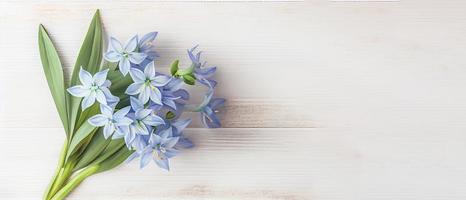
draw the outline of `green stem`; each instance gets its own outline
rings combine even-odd
[[[51,199],[52,200],[61,200],[68,196],[70,192],[74,189],[86,178],[92,175],[98,171],[99,167],[98,165],[94,165],[86,168],[81,171],[74,177],[54,195]]]
[[[53,187],[53,185],[55,185],[56,180],[62,170],[66,156],[68,148],[68,142],[67,140],[65,141],[60,154],[58,164],[52,179],[47,188],[44,194],[43,198],[46,200],[50,198],[50,193]]]
[[[49,199],[55,195],[55,193],[57,193],[68,179],[71,176],[73,168],[75,164],[76,163],[72,160],[65,164],[65,165],[62,169],[59,175],[55,181],[54,185],[53,185],[51,190],[49,193]]]

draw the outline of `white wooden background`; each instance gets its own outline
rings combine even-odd
[[[0,6],[0,199],[39,199],[53,172],[64,136],[39,60],[37,42],[38,23],[43,23],[51,34],[67,67],[72,65],[95,9],[100,7],[106,32],[126,41],[132,34],[156,30],[160,32],[157,42],[162,59],[158,63],[161,70],[168,70],[167,66],[173,59],[181,57],[186,64],[185,49],[199,43],[209,63],[218,65],[219,95],[230,100],[222,113],[225,129],[207,130],[195,125],[185,132],[198,144],[196,148],[185,151],[172,161],[172,171],[165,172],[152,165],[143,170],[138,169],[137,163],[122,166],[112,171],[93,176],[84,182],[68,199],[255,199],[278,200],[466,200],[466,1],[404,0],[397,2],[331,2],[322,0],[309,2],[164,2],[142,1],[90,1],[45,2],[2,0]]]

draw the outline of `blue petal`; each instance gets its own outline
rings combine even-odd
[[[164,98],[163,100],[162,98],[162,103],[167,106],[175,110],[176,110],[176,105],[174,101],[170,99]]]
[[[67,89],[68,92],[72,95],[78,97],[84,97],[89,95],[90,94],[90,90],[89,89],[85,89],[83,86],[79,85],[75,86],[74,86]]]
[[[157,32],[151,32],[146,34],[140,39],[139,44],[140,48],[149,47],[156,37],[157,36]]]
[[[120,53],[123,51],[122,45],[119,41],[112,37],[110,39],[110,47],[117,52]]]
[[[153,126],[157,126],[163,124],[165,124],[164,120],[158,116],[154,115],[150,115],[146,117],[143,120],[143,122],[147,125]]]
[[[151,114],[152,110],[148,109],[140,109],[136,111],[135,116],[136,114],[136,119],[143,119],[149,115]]]
[[[129,126],[132,122],[133,124],[133,120],[131,120],[131,119],[127,117],[125,117],[118,119],[115,123],[116,125],[121,126]]]
[[[110,107],[106,105],[102,104],[100,106],[101,113],[105,116],[107,116],[107,118],[109,118],[113,116],[113,109]]]
[[[220,107],[224,104],[226,100],[223,98],[215,98],[213,99],[212,99],[210,103],[210,107],[214,110],[215,110],[219,107]]]
[[[144,106],[144,104],[136,98],[134,97],[130,97],[130,103],[133,110],[136,111],[142,109]]]
[[[161,87],[167,85],[167,84],[170,80],[170,77],[163,75],[158,75],[153,78],[151,83],[153,83],[151,84],[157,87]]]
[[[89,95],[89,96],[84,97],[84,99],[83,99],[81,104],[82,110],[84,110],[94,104],[94,103],[96,99],[96,94],[93,92],[92,91]]]
[[[139,94],[138,99],[144,104],[148,102],[150,97],[151,91],[150,87],[145,86],[144,88],[143,86],[143,90],[142,88]]]
[[[167,142],[164,143],[165,147],[169,149],[174,147],[178,141],[179,139],[179,137],[173,137],[169,138]]]
[[[105,59],[106,60],[110,62],[114,62],[112,63],[118,62],[121,58],[122,57],[121,54],[115,51],[108,51],[110,52],[105,53],[104,57]]]
[[[84,87],[88,88],[92,86],[93,82],[93,78],[91,74],[88,71],[84,70],[81,66],[79,73],[79,77],[80,81]]]
[[[148,88],[149,90],[149,96],[152,101],[157,104],[162,105],[162,100],[161,102],[162,95],[159,89],[158,88],[154,88],[150,89],[149,87],[146,87],[146,92]]]
[[[161,168],[166,170],[169,171],[169,163],[168,159],[164,158],[162,159],[154,159],[155,163]]]
[[[164,135],[164,136],[166,135],[170,137],[174,136],[173,135],[172,128],[170,127],[167,128],[162,130],[157,134]]]
[[[137,48],[138,40],[138,36],[136,35],[132,37],[126,44],[124,50],[127,52],[132,52]]]
[[[121,119],[125,117],[125,115],[127,115],[131,108],[130,106],[125,106],[127,107],[122,108],[114,113],[113,115],[116,120]]]
[[[151,144],[155,145],[160,144],[162,139],[159,135],[153,134],[151,134],[149,141]]]
[[[96,73],[93,77],[93,81],[97,86],[101,86],[105,83],[108,71],[110,70],[108,69],[101,71]]]
[[[215,67],[207,67],[205,68],[197,68],[195,69],[195,73],[196,73],[206,78],[208,78],[213,75],[216,71],[217,68]]]
[[[185,137],[181,137],[177,144],[176,143],[175,147],[187,148],[191,148],[195,146],[194,145],[189,139]]]
[[[135,138],[135,133],[134,133],[130,131],[126,133],[124,137],[125,142],[126,146],[130,149],[133,142]]]
[[[209,115],[203,115],[202,120],[203,124],[208,128],[217,128],[221,127],[221,124],[219,118],[214,114],[216,113],[213,113]]]
[[[144,82],[146,80],[146,76],[145,75],[141,70],[134,68],[133,67],[130,71],[130,75],[134,82]]]
[[[182,89],[178,90],[173,93],[174,96],[181,97],[181,99],[186,100],[190,99],[189,98],[189,94],[186,90]]]
[[[124,76],[129,72],[130,68],[130,63],[128,59],[124,57],[122,57],[119,62],[119,69]]]
[[[108,117],[102,114],[98,114],[96,115],[95,115],[88,119],[89,124],[93,125],[91,126],[100,127],[106,125],[108,122]]]
[[[148,166],[146,165],[150,162],[151,156],[152,154],[150,152],[146,152],[148,153],[145,153],[141,156],[140,161],[140,168],[142,168],[146,166]]]
[[[173,127],[175,127],[178,132],[180,132],[186,128],[191,122],[193,120],[189,119],[184,119],[186,120],[178,120],[174,122],[171,123]]]
[[[103,130],[103,134],[105,139],[109,138],[113,133],[115,131],[115,127],[112,125],[108,124],[104,126]]]
[[[131,95],[135,95],[141,92],[143,88],[143,83],[131,83],[133,84],[129,85],[125,92],[127,94]]]
[[[142,63],[147,56],[145,53],[140,53],[132,52],[134,53],[129,53],[129,57],[128,57],[130,62],[135,64],[139,64]]]
[[[107,101],[105,95],[102,90],[96,90],[95,95],[96,93],[96,98],[99,103],[107,105]]]
[[[140,153],[139,155],[139,152],[135,152],[131,154],[125,161],[125,163],[129,163],[130,162],[136,158],[139,157]]]
[[[152,62],[148,63],[145,67],[144,72],[145,77],[151,78],[155,76],[155,69],[154,62]]]

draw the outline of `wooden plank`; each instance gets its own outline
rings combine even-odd
[[[466,199],[466,193],[463,189],[466,185],[466,171],[462,153],[466,150],[466,139],[464,134],[446,133],[442,136],[435,131],[427,131],[423,134],[399,134],[383,130],[358,130],[317,128],[313,129],[246,129],[190,129],[185,132],[197,144],[196,148],[184,151],[171,161],[172,171],[164,172],[152,165],[142,170],[138,169],[137,163],[130,163],[110,172],[97,175],[88,179],[69,199],[152,199],[267,199],[281,200],[300,199],[357,199],[361,200],[404,199]],[[0,148],[8,146],[7,153],[2,156],[3,160],[15,162],[4,162],[0,171],[0,197],[11,199],[35,199],[40,195],[53,171],[59,148],[64,136],[60,129],[48,128],[3,129],[0,135]]]

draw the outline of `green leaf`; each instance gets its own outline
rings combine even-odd
[[[93,74],[99,71],[102,58],[103,46],[103,42],[102,23],[101,23],[99,10],[97,10],[93,18],[78,55],[73,71],[70,83],[72,86],[79,84],[79,71],[81,67],[92,74]],[[78,128],[81,124],[76,124],[76,120],[79,119],[80,111],[80,105],[82,98],[75,97],[71,97],[69,110],[70,128],[71,131],[74,131],[77,126]]]
[[[176,76],[175,75],[177,72],[179,68],[179,60],[175,60],[171,65],[170,71],[172,76]]]
[[[65,90],[66,87],[63,75],[63,69],[57,52],[53,44],[44,27],[41,25],[39,25],[39,47],[40,55],[44,71],[48,84],[50,90],[56,106],[59,115],[68,138],[70,137],[70,131],[68,123],[68,112],[67,108],[68,102],[68,95]]]
[[[194,76],[191,74],[185,74],[187,75],[183,75],[183,79],[186,84],[193,85],[195,84],[195,80],[196,80]]]
[[[125,145],[124,147],[121,147],[117,152],[112,155],[107,159],[100,163],[99,166],[97,173],[109,170],[114,168],[118,166],[128,158],[134,151],[132,150],[127,149]]]
[[[94,133],[97,129],[97,127],[95,127],[90,124],[86,121],[85,121],[75,133],[73,138],[72,139],[68,150],[67,157],[68,157],[77,151],[81,146],[84,139],[88,136]]]
[[[108,145],[112,140],[113,139],[105,139],[103,135],[103,130],[101,127],[93,136],[90,143],[87,145],[85,151],[83,152],[81,157],[76,165],[74,169],[74,171],[81,169],[85,167],[90,163],[96,159],[99,154],[101,154]]]
[[[127,148],[123,139],[116,139],[118,140],[113,140],[106,146],[105,150],[101,152],[98,156],[90,165],[92,165],[100,163],[105,160],[111,156],[121,148],[123,148],[121,147]]]

